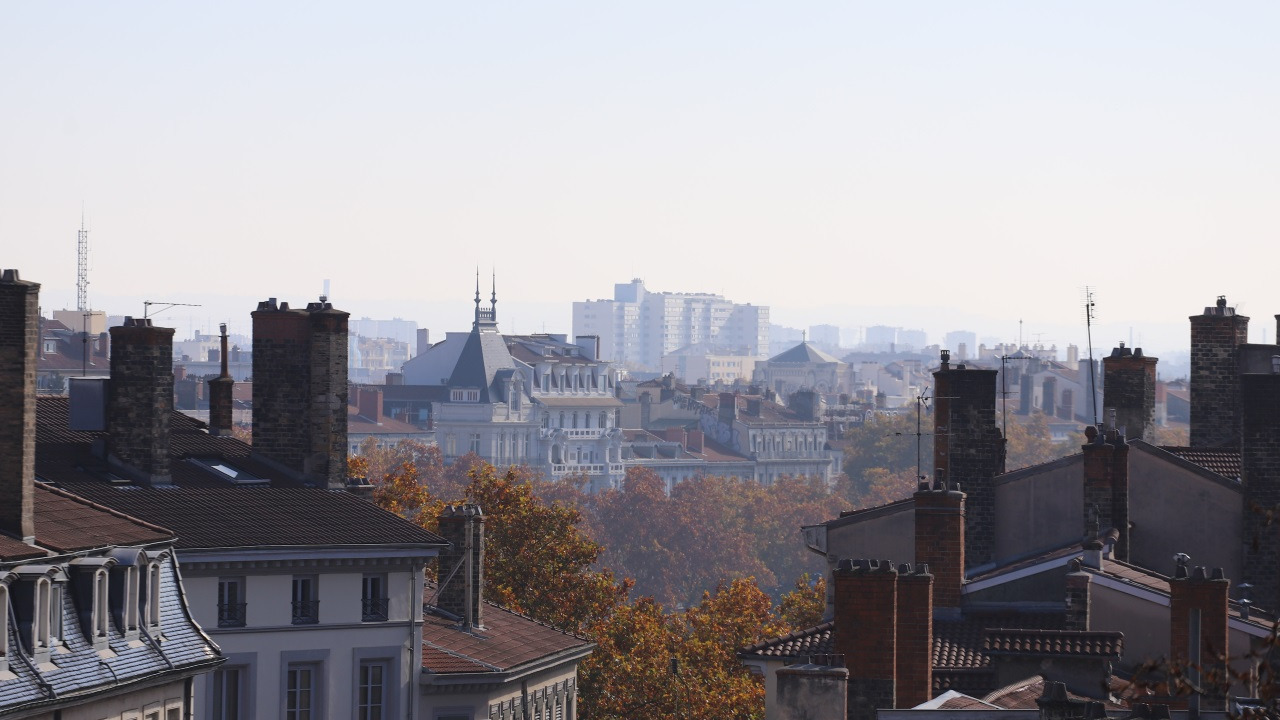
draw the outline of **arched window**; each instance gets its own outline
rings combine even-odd
[[[157,562],[148,564],[147,571],[146,588],[145,623],[148,628],[158,628],[161,623],[161,565]]]
[[[50,648],[50,631],[51,623],[50,616],[51,582],[46,578],[38,578],[35,584],[34,600],[33,631],[32,639],[33,649],[40,650]]]
[[[7,585],[0,584],[0,671],[7,670],[8,648],[8,626],[9,610],[8,603],[9,601]]]
[[[104,639],[108,637],[109,619],[108,605],[109,589],[109,577],[107,569],[98,569],[95,573],[94,577],[92,623],[92,629],[95,639]]]

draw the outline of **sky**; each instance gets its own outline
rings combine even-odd
[[[468,328],[475,272],[496,273],[503,330],[570,332],[571,301],[612,296],[613,285],[640,276],[651,290],[722,293],[734,301],[768,305],[779,324],[925,328],[934,343],[949,329],[1050,344],[1085,343],[1083,287],[1096,291],[1095,347],[1132,340],[1154,351],[1186,351],[1187,319],[1222,295],[1252,319],[1251,341],[1275,343],[1275,254],[1280,191],[1280,5],[1272,2],[536,2],[29,3],[0,1],[0,265],[41,283],[44,308],[75,307],[76,235],[83,214],[91,237],[90,305],[113,314],[141,314],[144,300],[191,303],[156,317],[184,332],[226,321],[243,331],[258,300],[313,301],[329,279],[334,304],[358,317],[404,317],[440,333]]]

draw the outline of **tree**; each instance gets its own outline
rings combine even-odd
[[[910,496],[916,486],[917,467],[921,468],[920,473],[929,475],[933,457],[932,416],[927,414],[918,425],[914,411],[895,415],[876,415],[870,420],[847,430],[841,444],[844,455],[844,471],[851,483],[849,499],[855,507],[868,507]],[[902,478],[908,478],[911,482],[903,482]],[[917,438],[917,427],[922,434]]]
[[[625,600],[631,584],[627,581],[617,582],[610,570],[592,570],[603,548],[580,531],[581,513],[575,508],[543,501],[535,495],[528,471],[513,467],[500,475],[492,465],[484,463],[470,471],[471,481],[465,492],[467,500],[480,506],[485,515],[486,551],[485,593],[491,599],[540,621],[571,632],[580,632],[594,622],[607,617]]]
[[[701,603],[685,611],[669,615],[652,598],[642,598],[594,625],[591,634],[598,646],[580,670],[582,692],[580,706],[583,717],[592,720],[618,719],[657,720],[673,717],[678,702],[679,717],[691,720],[763,717],[764,685],[736,659],[736,649],[782,632],[783,627],[772,614],[770,599],[750,578],[742,578],[703,595]]]
[[[819,575],[815,581],[811,579],[809,574],[805,573],[797,579],[793,590],[783,595],[779,609],[779,620],[791,631],[809,628],[821,623],[826,609],[826,578]]]
[[[1082,434],[1071,433],[1065,441],[1054,441],[1048,423],[1049,418],[1039,411],[1033,411],[1029,416],[1009,417],[1006,450],[1006,460],[1005,467],[1010,471],[1044,463],[1079,452],[1085,440]]]

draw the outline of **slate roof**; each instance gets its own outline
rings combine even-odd
[[[781,353],[769,359],[767,363],[838,363],[842,361],[822,351],[805,341],[796,346]]]
[[[467,338],[447,384],[451,388],[480,388],[480,403],[498,402],[497,390],[493,385],[499,370],[516,367],[503,336],[494,331],[482,330],[474,330]]]
[[[161,631],[152,635],[159,638],[163,656],[150,642],[129,643],[112,621],[108,644],[115,657],[102,657],[83,636],[72,592],[63,593],[63,651],[54,652],[50,659],[59,670],[40,673],[38,679],[22,662],[11,659],[9,668],[17,677],[0,682],[0,715],[49,704],[49,694],[39,685],[42,680],[59,698],[80,701],[96,692],[115,692],[134,683],[150,683],[163,676],[181,677],[223,662],[218,648],[201,632],[186,611],[177,578],[175,560],[171,557],[161,565]],[[9,648],[19,648],[16,623],[10,623]]]
[[[1238,449],[1217,449],[1169,446],[1161,446],[1162,449],[1182,459],[1229,479],[1238,480],[1242,477],[1242,463],[1241,454]]]
[[[487,601],[483,617],[485,628],[468,633],[461,630],[457,621],[429,611],[424,614],[423,635],[423,669],[438,674],[503,672],[562,654],[584,656],[595,646],[586,639],[564,632]],[[435,583],[427,582],[423,599],[429,599],[435,592]]]

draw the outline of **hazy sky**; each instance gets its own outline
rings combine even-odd
[[[1100,348],[1133,334],[1153,349],[1185,347],[1187,317],[1223,294],[1253,318],[1253,339],[1275,341],[1277,212],[1280,207],[1280,4],[1160,2],[964,2],[200,3],[0,2],[0,263],[42,283],[45,308],[75,306],[75,236],[83,205],[92,231],[91,304],[112,313],[141,314],[143,299],[205,303],[161,316],[180,328],[228,319],[243,328],[257,299],[313,300],[329,278],[336,305],[357,315],[408,317],[439,331],[466,328],[475,266],[499,273],[499,318],[505,330],[567,330],[571,300],[611,296],[613,283],[641,276],[652,290],[722,292],[735,301],[771,305],[779,323],[922,326],[934,341],[951,328],[1016,339],[1019,317],[1047,343],[1084,342],[1080,288],[1097,287]]]

